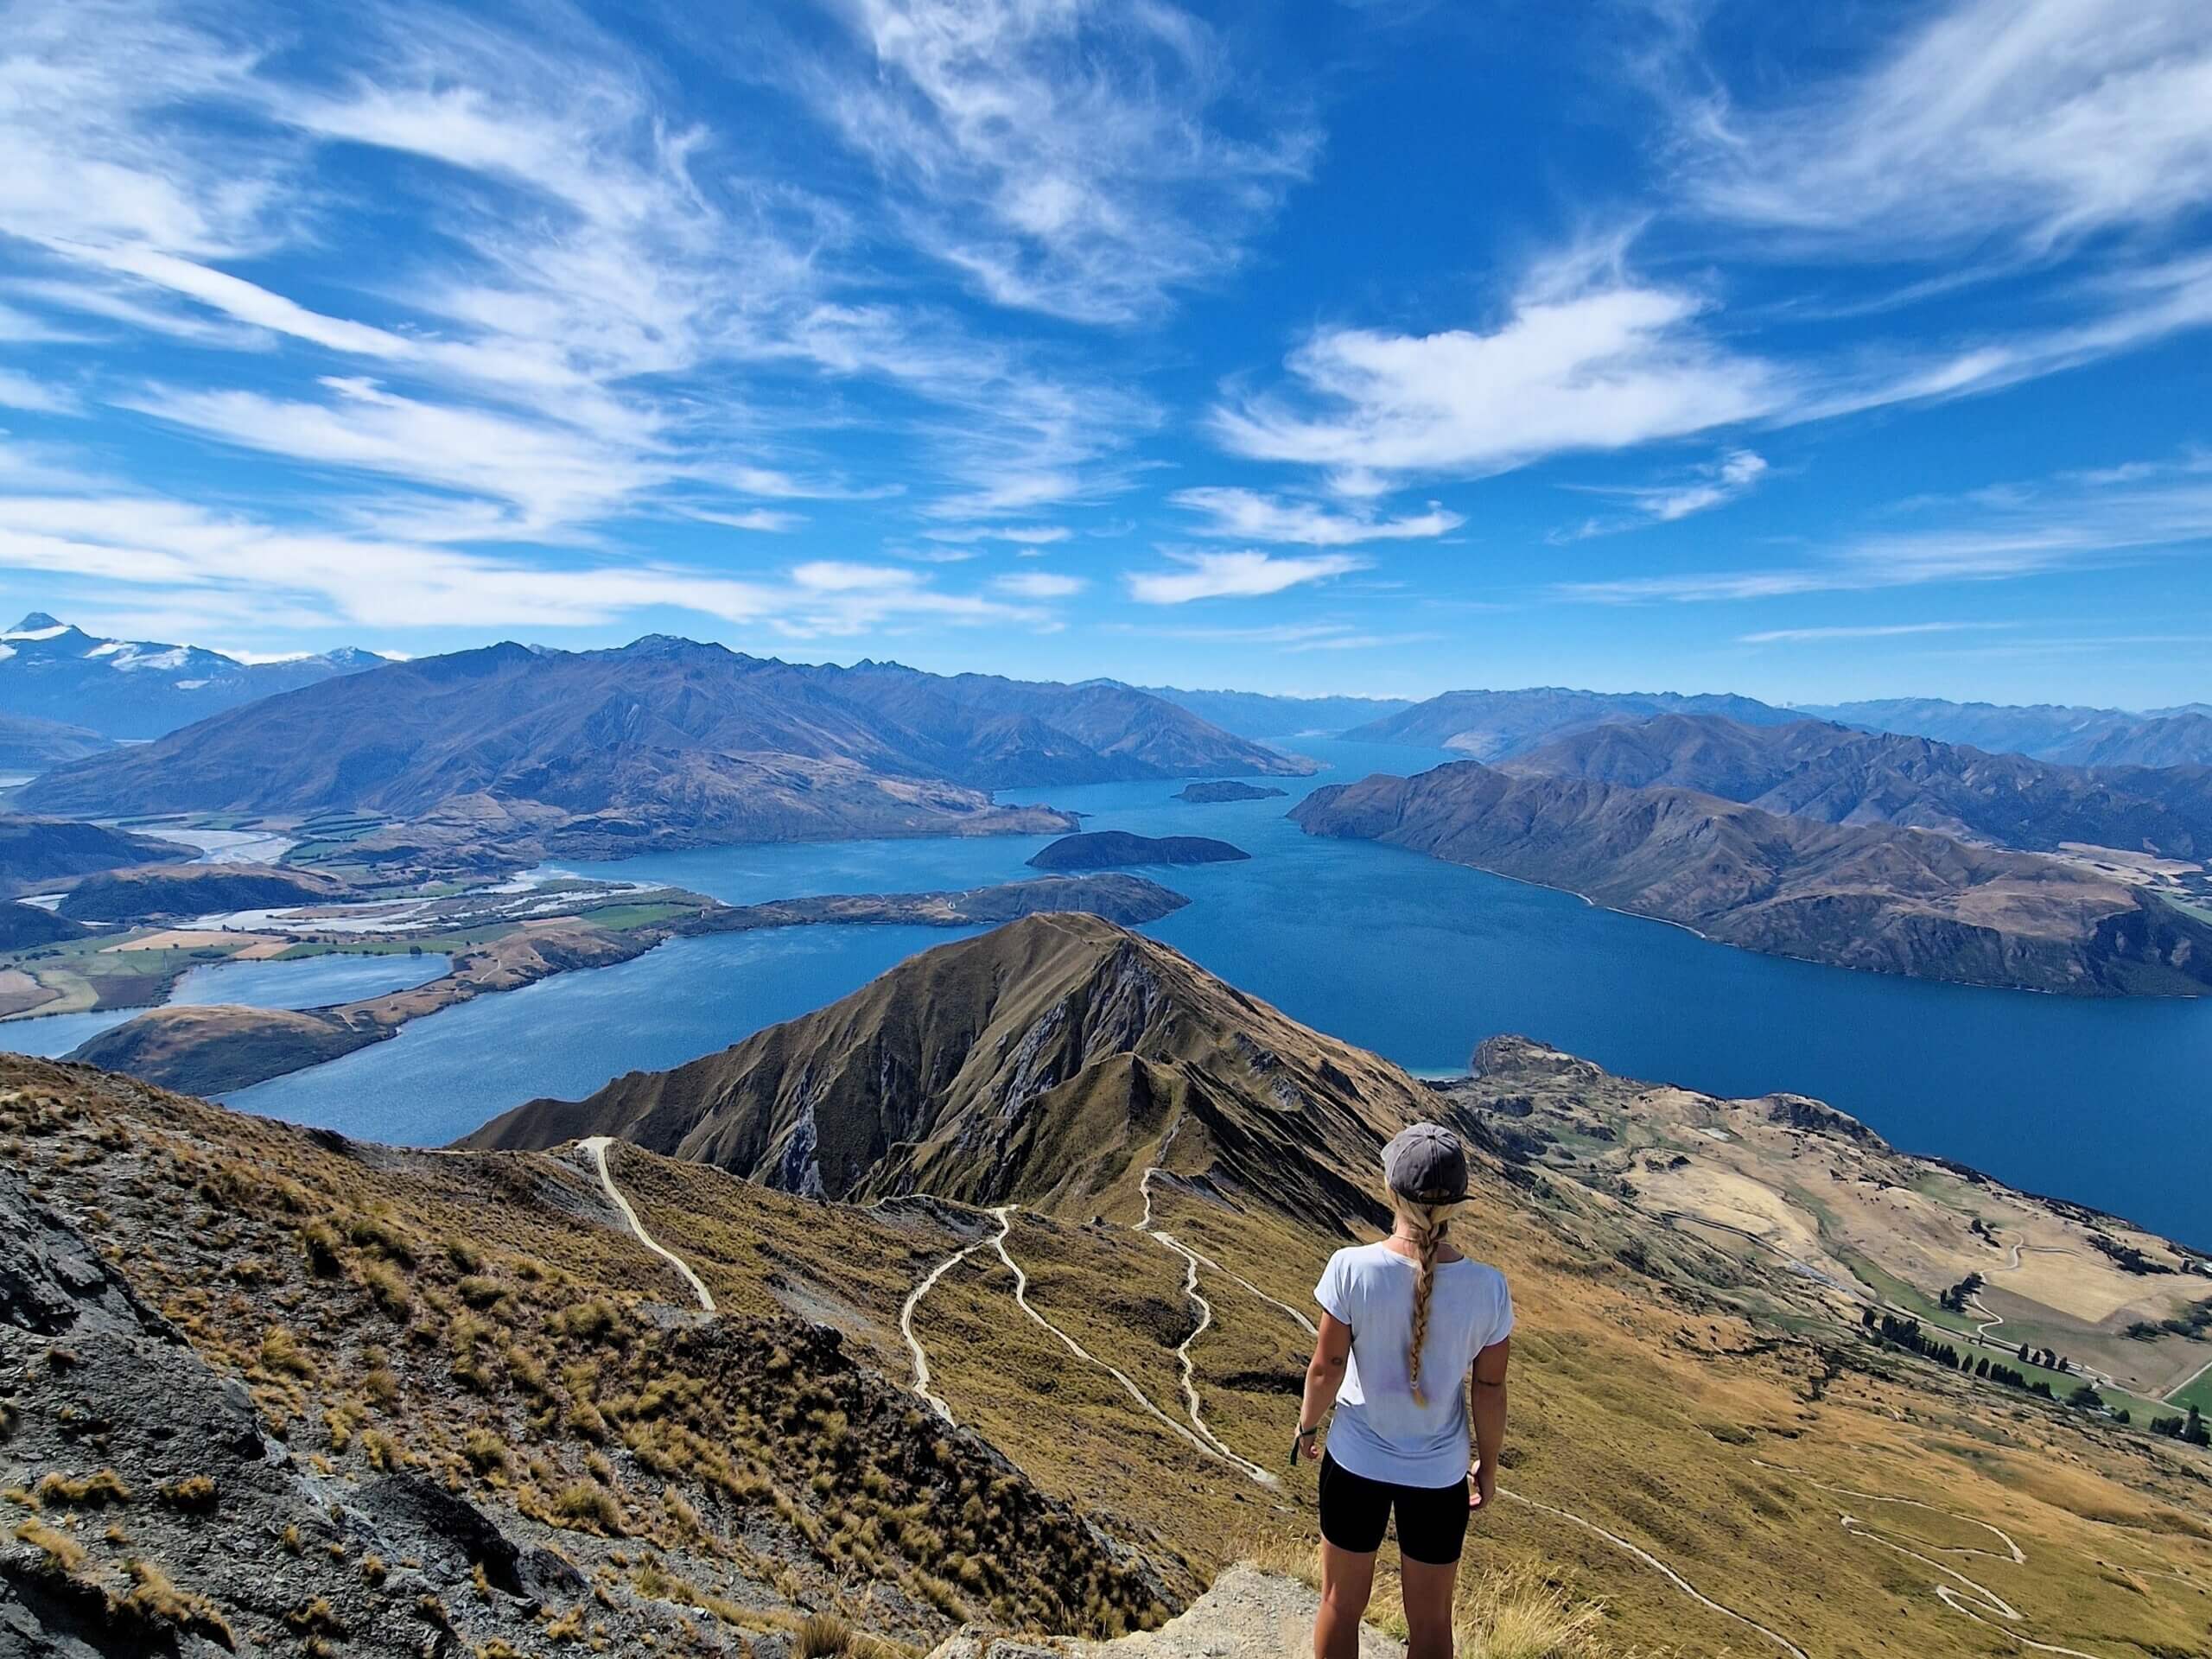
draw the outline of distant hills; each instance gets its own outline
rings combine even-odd
[[[1891,732],[2080,766],[2212,766],[2212,707],[2193,704],[2143,713],[2107,709],[1961,703],[1937,699],[1897,699],[1786,708],[1732,694],[1609,693],[1549,687],[1506,690],[1452,690],[1341,731],[1348,740],[1457,749],[1485,762],[1508,760],[1560,737],[1607,724],[1639,722],[1663,715],[1717,715],[1751,726],[1783,725],[1813,716],[1871,731]]]
[[[42,613],[32,613],[0,637],[0,714],[72,724],[111,739],[149,739],[265,696],[378,666],[388,660],[372,652],[353,648],[266,663],[248,664],[200,647],[118,640],[95,636]]]
[[[302,814],[340,808],[442,823],[439,833],[480,844],[587,856],[722,842],[1075,829],[1065,813],[993,804],[991,789],[1197,775],[1305,773],[1313,764],[1230,735],[1172,704],[1125,687],[1020,683],[982,676],[937,677],[889,663],[813,668],[660,636],[617,650],[563,653],[506,644],[333,678],[230,711],[146,745],[97,756],[46,774],[27,790],[22,804],[36,810],[100,816],[176,810]]]
[[[98,873],[128,868],[188,861],[198,855],[193,847],[79,821],[0,814],[0,895],[37,892],[41,887]]]
[[[1923,829],[2022,849],[2052,851],[2070,842],[2189,860],[2212,855],[2212,768],[2116,768],[2094,772],[1914,736],[1864,731],[1821,721],[1753,726],[1717,716],[1669,715],[1634,724],[1611,723],[1566,736],[1503,763],[1508,772],[1582,779],[1640,788],[1662,785],[1694,790],[1778,813],[1831,823],[1886,823]]]
[[[0,714],[0,772],[35,772],[58,764],[86,757],[112,746],[110,739],[86,728],[24,715]]]
[[[2201,703],[2141,713],[2110,709],[2055,705],[2012,706],[1921,698],[1865,701],[1808,708],[1804,712],[1872,728],[1919,734],[1993,751],[2009,751],[2056,762],[2091,766],[2212,765],[2212,709]]]
[[[1375,840],[1581,894],[1611,908],[1682,924],[1707,937],[1754,950],[1843,966],[1985,985],[2082,994],[2202,995],[2212,982],[2212,924],[2144,888],[2063,860],[1974,846],[1948,836],[1884,824],[1837,824],[1770,812],[1692,791],[1511,772],[1470,761],[1448,764],[1409,779],[1381,776],[1314,791],[1291,815],[1309,833]]]
[[[1343,733],[1348,740],[1455,749],[1483,761],[1507,759],[1560,736],[1611,722],[1643,721],[1662,714],[1719,715],[1748,724],[1780,724],[1803,717],[1751,698],[1724,694],[1605,693],[1548,687],[1515,690],[1462,690],[1448,692]]]
[[[1411,699],[1345,696],[1299,696],[1269,695],[1224,690],[1189,690],[1163,686],[1140,688],[1239,735],[1262,739],[1309,735],[1334,735],[1414,707]]]

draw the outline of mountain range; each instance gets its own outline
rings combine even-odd
[[[1777,813],[1831,823],[1891,823],[2023,849],[2051,851],[2075,842],[2186,860],[2212,855],[2212,767],[2075,768],[1921,738],[1812,721],[1755,726],[1715,715],[1664,715],[1643,721],[1606,723],[1561,738],[1502,763],[1508,772],[1584,779],[1638,788],[1662,785],[1693,790]]]
[[[2150,889],[2070,861],[1977,846],[1948,836],[1884,823],[1832,823],[1770,812],[1681,787],[1649,787],[1506,771],[1471,761],[1451,763],[1408,779],[1382,775],[1315,790],[1291,815],[1309,833],[1378,841],[1580,894],[1609,906],[1686,925],[1705,936],[1753,950],[1843,966],[1979,984],[2082,994],[2202,995],[2212,982],[2212,923]]]
[[[1411,699],[1347,696],[1300,696],[1262,694],[1227,690],[1192,690],[1160,686],[1137,688],[1185,709],[1231,733],[1258,739],[1335,734],[1402,712],[1414,706]]]
[[[95,636],[42,613],[32,613],[0,637],[0,714],[70,723],[111,739],[153,739],[214,714],[272,695],[376,667],[388,659],[356,647],[251,664],[196,646],[124,641]]]
[[[111,746],[109,739],[85,727],[19,715],[0,714],[0,772],[35,773],[55,765],[94,754]]]
[[[1609,723],[1636,723],[1662,715],[1719,715],[1750,726],[1782,725],[1815,716],[1864,730],[1921,736],[2067,765],[2096,767],[2212,766],[2212,708],[2196,704],[2139,713],[2105,709],[1959,703],[1936,699],[1891,699],[1822,706],[1783,707],[1732,694],[1607,693],[1560,688],[1450,691],[1340,731],[1347,740],[1457,749],[1485,762],[1507,760],[1564,736]]]
[[[1507,759],[1561,736],[1610,722],[1642,721],[1665,713],[1721,715],[1745,724],[1785,723],[1802,716],[1747,697],[1725,694],[1612,694],[1549,687],[1513,690],[1461,690],[1446,692],[1405,709],[1345,731],[1342,735],[1351,741],[1454,749],[1485,762]]]
[[[982,676],[936,677],[888,663],[818,668],[749,657],[718,646],[652,636],[618,650],[568,653],[506,645],[381,667],[264,699],[145,745],[95,757],[47,773],[26,790],[25,806],[92,815],[186,810],[302,815],[336,808],[416,821],[442,817],[482,841],[584,856],[720,842],[1075,829],[1068,814],[992,804],[992,789],[1224,773],[1301,774],[1313,764],[1233,736],[1163,701],[1119,686],[1028,683]]]
[[[2140,713],[2113,709],[2057,705],[2015,706],[1904,697],[1807,707],[1803,712],[1876,729],[1909,733],[2071,765],[2163,766],[2212,765],[2212,709],[2196,703]]]

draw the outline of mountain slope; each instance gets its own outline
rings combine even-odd
[[[1801,716],[1746,697],[1724,694],[1608,694],[1560,688],[1534,688],[1516,690],[1461,690],[1444,693],[1397,714],[1343,733],[1347,740],[1456,749],[1485,762],[1510,758],[1569,734],[1613,721],[1635,721],[1669,713],[1720,715],[1747,724],[1785,723]]]
[[[1926,698],[1897,698],[1808,707],[1805,712],[1874,729],[1905,733],[2066,764],[2088,766],[2212,766],[2212,720],[2202,707],[2190,705],[2143,714],[2113,709],[2057,705],[2005,705]]]
[[[145,746],[62,768],[36,781],[30,801],[105,813],[175,810],[303,813],[329,808],[375,810],[413,820],[482,802],[512,835],[569,854],[730,841],[1072,829],[1065,814],[994,806],[982,791],[1018,782],[1076,782],[1210,772],[1300,771],[1311,766],[1223,734],[1153,698],[965,677],[953,682],[888,665],[817,669],[749,658],[716,646],[652,637],[618,651],[541,652],[511,644],[393,665],[252,704]]]
[[[269,663],[248,664],[198,647],[116,640],[92,635],[42,613],[33,613],[0,638],[0,713],[71,722],[113,739],[155,738],[215,713],[280,692],[378,666],[386,659],[353,648]]]
[[[37,892],[41,887],[92,874],[133,867],[188,861],[196,855],[196,849],[149,836],[73,820],[0,814],[0,895]]]
[[[1613,722],[1554,741],[1503,764],[1501,770],[1529,775],[1579,778],[1639,788],[1662,785],[1692,790],[1775,812],[1831,823],[1887,823],[1924,829],[2024,849],[2052,851],[2070,842],[2190,860],[2212,852],[2212,793],[2196,802],[2156,776],[2089,772],[1923,738],[1866,732],[1820,721],[1754,727],[1718,716],[1669,715],[1636,723]],[[2171,801],[2129,792],[2129,780],[2147,791],[2165,788]]]
[[[97,753],[111,747],[110,740],[86,727],[20,715],[0,714],[0,772],[37,772],[55,765]]]
[[[1725,943],[1837,965],[1986,985],[2088,994],[2201,995],[2212,981],[2212,926],[2146,892],[2059,860],[1974,847],[1947,836],[1881,825],[1833,825],[1777,815],[1696,792],[1513,773],[1460,761],[1408,779],[1382,776],[1315,791],[1291,815],[1307,832],[1379,841],[1579,893],[1611,907],[1681,924]]]
[[[1420,1110],[1421,1090],[1394,1067],[1310,1032],[1211,977],[1171,949],[1094,917],[1037,916],[920,955],[835,1005],[668,1072],[627,1074],[583,1102],[535,1101],[497,1118],[463,1143],[476,1147],[543,1147],[585,1135],[613,1134],[658,1152],[721,1166],[781,1189],[848,1199],[923,1192],[981,1204],[1008,1200],[1088,1215],[1112,1192],[1129,1192],[1148,1164],[1167,1162],[1161,1139],[1173,1131],[1175,1166],[1236,1187],[1266,1180],[1260,1201],[1310,1215],[1372,1214],[1374,1202],[1337,1170],[1365,1168],[1386,1138]]]
[[[361,1653],[791,1652],[810,1613],[824,1632],[857,1627],[897,1645],[816,1649],[904,1659],[969,1621],[1109,1635],[1163,1618],[1187,1577],[1163,1548],[1141,1554],[1125,1522],[1100,1523],[1051,1497],[974,1432],[935,1419],[879,1370],[875,1348],[783,1305],[760,1275],[712,1272],[724,1313],[701,1318],[684,1281],[645,1246],[614,1199],[646,1155],[624,1154],[604,1182],[588,1158],[454,1157],[371,1146],[224,1111],[92,1071],[0,1055],[0,1132],[35,1145],[0,1173],[0,1350],[10,1363],[0,1484],[19,1493],[0,1552],[0,1650],[36,1634],[91,1643],[29,1652],[200,1655],[188,1618],[238,1654]],[[686,1193],[686,1224],[780,1249],[787,1271],[838,1272],[798,1203],[721,1180]],[[957,1240],[939,1219],[848,1214],[836,1242],[877,1266],[893,1308],[910,1267]]]

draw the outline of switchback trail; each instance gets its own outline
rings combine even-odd
[[[990,1241],[979,1238],[944,1258],[918,1282],[900,1306],[899,1328],[913,1363],[912,1390],[934,1408],[948,1425],[957,1421],[948,1402],[929,1390],[930,1368],[926,1352],[913,1331],[913,1317],[918,1303],[945,1274]]]
[[[613,1137],[601,1135],[586,1138],[577,1144],[592,1156],[603,1192],[618,1208],[638,1242],[673,1265],[693,1289],[702,1310],[710,1314],[717,1310],[711,1293],[687,1262],[653,1239],[632,1206],[613,1181],[607,1160],[607,1151]]]
[[[2072,1659],[2101,1659],[2082,1650],[2035,1640],[2010,1627],[2022,1623],[2024,1616],[1993,1590],[1932,1557],[1936,1554],[1961,1557],[1974,1556],[2012,1566],[2025,1566],[2027,1556],[2010,1534],[1991,1523],[1913,1499],[1871,1493],[1827,1484],[1795,1469],[1753,1459],[1758,1466],[1789,1475],[1832,1496],[1863,1503],[1914,1508],[1989,1532],[2003,1547],[2002,1552],[1981,1548],[1925,1546],[1928,1554],[1898,1541],[1845,1510],[1838,1513],[1844,1531],[1920,1563],[1956,1584],[1936,1584],[1932,1593],[1947,1607],[1993,1630],[2023,1647]]]
[[[1125,1372],[1093,1355],[1071,1336],[1044,1317],[1027,1299],[1027,1275],[1009,1253],[1006,1244],[1017,1206],[1007,1205],[990,1211],[1001,1223],[1001,1230],[990,1243],[1015,1279],[1014,1297],[1016,1303],[1033,1321],[1058,1338],[1070,1352],[1111,1375],[1145,1411],[1205,1455],[1230,1463],[1264,1485],[1279,1485],[1277,1478],[1219,1446],[1210,1434],[1196,1433],[1160,1410]]]

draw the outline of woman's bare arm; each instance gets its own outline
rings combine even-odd
[[[1510,1358],[1510,1338],[1489,1345],[1478,1354],[1473,1364],[1471,1407],[1478,1461],[1470,1476],[1470,1507],[1480,1510],[1493,1500],[1507,1420],[1507,1375]]]
[[[1350,1352],[1352,1334],[1351,1327],[1324,1311],[1314,1350],[1307,1369],[1300,1418],[1300,1433],[1293,1452],[1301,1449],[1309,1459],[1320,1455],[1320,1437],[1317,1432],[1333,1407],[1341,1387]]]

